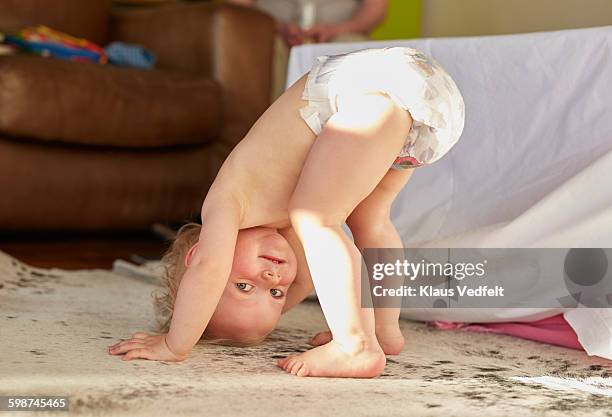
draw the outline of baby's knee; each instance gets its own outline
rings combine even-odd
[[[347,224],[354,234],[362,232],[361,234],[375,230],[387,230],[393,227],[390,218],[390,214],[391,206],[397,193],[395,189],[391,190],[386,187],[384,181],[381,181],[373,192],[356,207],[350,214],[347,219]]]
[[[370,212],[366,213],[354,213],[349,216],[346,223],[353,235],[362,239],[373,239],[381,236],[385,236],[389,235],[395,231],[395,227],[391,221],[388,212]]]

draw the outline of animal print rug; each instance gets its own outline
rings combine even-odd
[[[88,416],[276,416],[402,416],[406,415],[449,416],[612,416],[612,362],[588,356],[582,352],[499,335],[437,330],[421,323],[401,322],[408,346],[400,356],[390,357],[384,374],[379,378],[367,380],[322,378],[301,378],[286,374],[274,365],[277,358],[308,349],[307,338],[326,327],[320,309],[315,302],[305,302],[284,316],[277,330],[261,345],[245,348],[198,344],[185,362],[177,363],[136,360],[125,362],[106,353],[106,346],[139,331],[152,331],[154,323],[151,292],[158,288],[154,268],[127,268],[119,262],[114,272],[106,270],[70,271],[32,268],[0,251],[0,395],[69,396],[69,415]]]

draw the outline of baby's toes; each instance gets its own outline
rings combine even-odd
[[[288,360],[283,367],[283,368],[286,372],[290,372],[290,371],[297,360],[295,356],[292,356],[288,358]]]
[[[284,369],[284,365],[285,365],[289,358],[290,357],[285,357],[277,360],[277,366]]]
[[[308,376],[309,373],[308,368],[306,363],[302,363],[302,365],[295,374],[296,376],[300,377],[304,377]]]
[[[294,375],[296,375],[304,363],[303,362],[299,360],[295,360],[292,364],[290,368],[288,368],[288,372]]]
[[[300,361],[296,361],[290,372],[291,374],[296,375],[300,375],[300,374],[306,366],[306,365],[304,362]]]

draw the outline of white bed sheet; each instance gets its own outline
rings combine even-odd
[[[379,42],[304,45],[292,49],[289,63],[288,86],[307,72],[317,56],[362,49],[397,45],[414,47],[433,57],[449,72],[462,92],[466,105],[466,120],[464,132],[458,144],[444,157],[433,165],[418,168],[394,204],[391,215],[407,247],[597,247],[612,248],[612,26],[593,28],[512,35],[457,38],[440,38]],[[484,322],[516,320],[530,321],[563,312],[589,354],[612,358],[612,310],[502,309],[405,310],[401,316],[412,319]]]

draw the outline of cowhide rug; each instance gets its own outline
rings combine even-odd
[[[198,344],[186,362],[170,363],[141,360],[125,362],[106,353],[106,346],[139,331],[152,331],[154,322],[150,292],[158,288],[155,280],[147,279],[153,269],[138,275],[139,268],[130,271],[119,264],[116,272],[101,270],[70,271],[32,268],[0,252],[0,395],[53,395],[70,397],[70,415],[89,416],[286,416],[462,416],[612,416],[612,362],[588,356],[582,352],[499,335],[437,330],[421,323],[401,322],[408,346],[400,356],[389,357],[384,376],[370,380],[293,377],[275,366],[276,358],[308,349],[306,342],[315,332],[325,328],[323,317],[316,302],[305,302],[284,316],[277,330],[261,346],[238,348]]]

